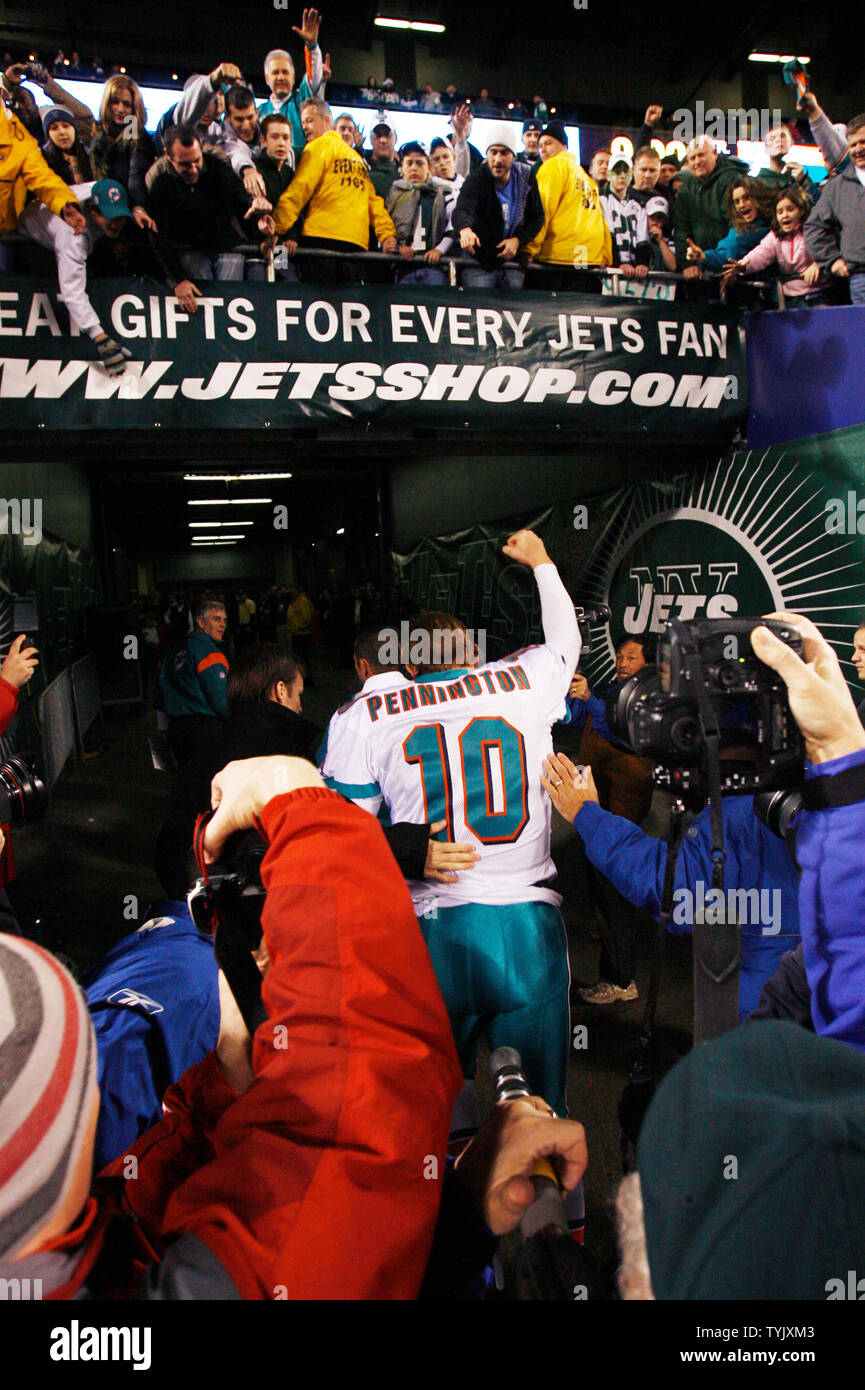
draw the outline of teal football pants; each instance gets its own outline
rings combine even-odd
[[[474,1076],[479,1034],[485,1033],[491,1050],[503,1045],[515,1048],[521,1056],[524,1074],[533,1093],[543,1096],[561,1117],[566,1114],[566,1087],[570,1040],[569,988],[570,980],[565,926],[559,909],[547,903],[531,902],[501,906],[469,904],[437,909],[437,916],[418,919],[451,1022],[464,1076]]]

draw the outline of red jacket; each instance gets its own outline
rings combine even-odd
[[[373,1299],[413,1298],[420,1289],[439,1205],[450,1116],[462,1080],[446,1012],[404,881],[375,819],[328,789],[315,787],[276,797],[264,810],[261,827],[270,844],[261,873],[268,892],[262,922],[271,963],[262,991],[269,1018],[254,1039],[255,1084],[240,1097],[224,1082],[213,1053],[166,1093],[163,1118],[131,1150],[138,1160],[137,1180],[125,1183],[125,1199],[152,1240],[193,1232],[218,1257],[244,1298]],[[121,1156],[104,1174],[120,1176],[128,1159]]]
[[[19,690],[4,678],[0,677],[0,736],[2,736],[18,709]],[[11,837],[11,828],[7,822],[0,826],[5,837],[5,847],[0,860],[0,890],[15,879],[16,873]]]

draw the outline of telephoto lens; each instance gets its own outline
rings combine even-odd
[[[47,811],[48,793],[39,775],[23,756],[14,754],[0,764],[0,822],[17,826],[43,818]]]

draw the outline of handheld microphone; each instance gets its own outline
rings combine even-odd
[[[520,1225],[523,1236],[527,1240],[541,1230],[552,1227],[568,1234],[568,1224],[555,1171],[547,1159],[541,1157],[533,1162],[532,1179],[536,1194],[535,1200],[523,1215]],[[490,1067],[494,1082],[496,1103],[529,1097],[532,1093],[522,1072],[520,1053],[509,1047],[499,1047],[490,1056]]]

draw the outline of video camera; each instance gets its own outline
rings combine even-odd
[[[749,636],[756,626],[765,626],[801,656],[804,650],[799,632],[782,620],[755,618],[727,618],[687,622],[671,619],[659,640],[657,668],[646,667],[608,692],[606,699],[607,726],[639,755],[655,759],[654,783],[692,798],[704,798],[709,792],[707,725],[714,723],[725,739],[753,747],[753,759],[721,763],[721,794],[740,795],[795,786],[801,781],[804,767],[804,742],[790,710],[786,685],[779,675],[754,655]]]

